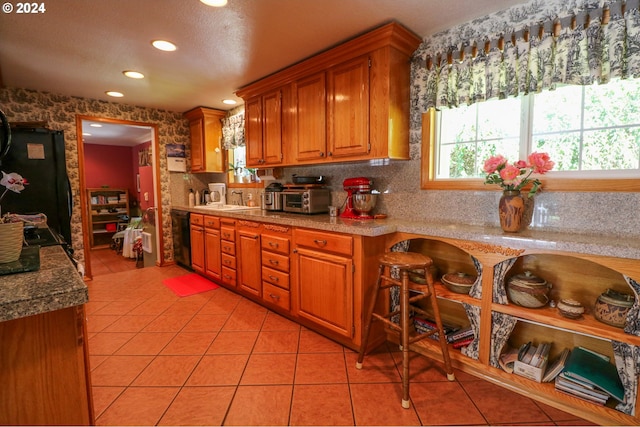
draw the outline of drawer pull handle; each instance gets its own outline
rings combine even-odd
[[[327,242],[327,240],[314,239],[314,243],[315,243],[321,246],[326,246]]]
[[[269,259],[269,263],[273,265],[279,265],[279,261],[271,259]]]
[[[269,246],[273,247],[274,248],[278,248],[279,246],[279,244],[274,242],[269,242]]]
[[[231,279],[233,278],[229,275],[226,274],[222,276],[226,279]]]
[[[280,296],[270,293],[269,296],[273,299],[277,301],[280,299]]]
[[[231,235],[228,233],[223,233],[223,235],[225,238],[229,238]]]
[[[279,278],[272,275],[267,276],[272,280],[278,282],[279,280]]]
[[[223,262],[227,265],[231,265],[231,261],[227,260],[226,260]]]

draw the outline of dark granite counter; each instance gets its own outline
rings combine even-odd
[[[241,220],[251,220],[282,225],[311,228],[321,230],[367,236],[378,236],[399,232],[403,232],[427,236],[458,239],[487,243],[518,249],[532,249],[562,251],[640,260],[640,239],[621,236],[609,236],[605,235],[555,232],[536,229],[531,229],[518,233],[505,233],[498,227],[486,227],[457,224],[435,223],[405,219],[355,220],[332,217],[326,214],[307,215],[268,211],[257,209],[228,211],[199,207],[174,206],[175,208],[196,213],[235,218]]]
[[[57,246],[40,247],[40,269],[36,271],[0,276],[0,321],[6,321],[48,312],[79,305],[88,302],[88,288],[61,247]]]

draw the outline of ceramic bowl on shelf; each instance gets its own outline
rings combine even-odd
[[[598,297],[594,307],[594,315],[597,320],[609,325],[621,328],[625,328],[627,314],[633,305],[635,300],[634,295],[619,292],[612,289],[608,289]]]
[[[552,285],[542,278],[535,276],[529,271],[525,271],[524,273],[516,275],[510,278],[507,284],[507,291],[509,298],[514,304],[529,308],[540,308],[546,305],[549,301],[549,292]]]
[[[408,269],[409,280],[414,283],[422,285],[426,285],[426,282],[424,274],[424,269]],[[429,270],[431,273],[432,277],[436,277],[438,273],[438,268],[434,265],[430,265]]]
[[[465,294],[469,294],[472,287],[476,280],[477,276],[473,275],[469,275],[465,273],[461,272],[456,272],[443,275],[441,279],[444,286],[451,291],[456,293]]]
[[[561,315],[567,318],[572,319],[577,319],[581,317],[584,312],[584,308],[581,303],[575,300],[571,299],[561,299],[557,304],[557,308]]]

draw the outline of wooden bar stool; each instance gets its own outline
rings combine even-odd
[[[431,258],[422,254],[410,252],[389,252],[379,257],[379,274],[370,299],[365,316],[366,321],[364,334],[356,365],[356,369],[361,369],[368,340],[372,321],[376,319],[382,321],[390,328],[399,333],[400,343],[403,358],[402,365],[402,377],[403,387],[402,408],[410,408],[409,385],[409,345],[437,333],[447,374],[447,378],[450,382],[455,379],[448,350],[447,342],[443,328],[434,287],[432,274],[429,269],[433,263]],[[420,301],[429,297],[437,328],[432,331],[423,334],[411,333],[410,315],[411,311],[424,315],[428,314],[421,309],[410,304]],[[384,315],[373,312],[380,291],[395,286],[399,287],[400,295],[400,304],[399,309]],[[408,271],[416,269],[424,269],[425,286],[410,281]],[[399,269],[400,281],[391,277],[392,268]],[[400,314],[400,323],[395,323],[390,319]],[[410,297],[410,289],[419,292],[416,296]]]

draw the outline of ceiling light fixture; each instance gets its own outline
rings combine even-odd
[[[115,97],[123,97],[124,95],[123,93],[115,91],[107,91],[105,92],[108,96]]]
[[[150,43],[156,48],[163,51],[174,51],[178,48],[177,47],[174,43],[164,40],[154,40]]]
[[[144,74],[141,73],[136,71],[130,70],[126,70],[122,73],[126,76],[133,79],[142,79],[145,77]]]
[[[227,0],[199,0],[204,4],[209,6],[218,7],[222,7],[226,5],[227,4]]]
[[[231,99],[224,99],[221,101],[225,104],[230,105],[235,105],[237,102],[235,100]]]

